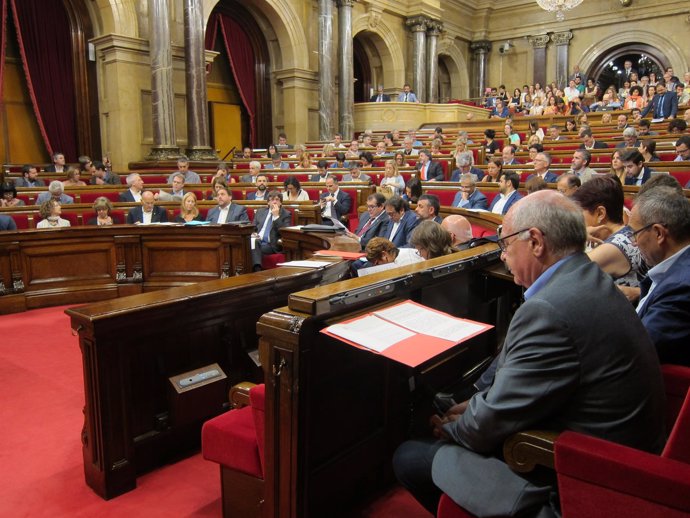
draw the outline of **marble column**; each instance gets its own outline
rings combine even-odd
[[[153,146],[146,160],[157,160],[174,159],[179,156],[179,148],[176,143],[173,79],[172,50],[170,32],[170,23],[167,0],[148,0],[148,10],[150,42],[151,74],[153,141]]]
[[[557,48],[556,65],[556,83],[561,90],[567,86],[569,49],[569,43],[573,36],[572,32],[568,31],[556,33],[551,34],[551,41],[553,41]]]
[[[546,47],[550,39],[548,35],[537,35],[535,36],[528,36],[528,40],[533,49],[533,83],[540,83],[543,87],[546,83]]]
[[[486,80],[488,60],[488,53],[492,50],[491,42],[487,40],[484,40],[471,43],[470,47],[474,54],[476,62],[475,89],[473,93],[473,97],[478,98],[481,103],[486,86]]]
[[[206,80],[206,72],[204,48],[204,35],[203,6],[201,0],[184,0],[185,73],[188,144],[187,155],[190,160],[217,160],[218,158],[214,150],[210,146],[210,138]]]
[[[354,124],[353,120],[354,90],[352,27],[352,7],[355,0],[337,0],[338,14],[339,49],[339,96],[338,100],[339,116],[339,131],[343,136],[343,140],[346,141],[353,138]]]
[[[427,76],[428,80],[427,89],[427,102],[432,103],[438,103],[438,38],[441,32],[443,26],[442,22],[436,21],[430,21],[427,36],[428,41],[427,50]]]
[[[420,102],[426,102],[426,85],[427,81],[426,52],[426,34],[428,19],[423,16],[416,16],[411,18],[407,19],[406,24],[414,34],[413,63],[413,82],[412,89]]]
[[[333,0],[319,0],[319,115],[319,140],[331,140],[334,133],[334,100],[335,82],[332,58],[333,54]]]

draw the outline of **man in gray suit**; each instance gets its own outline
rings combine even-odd
[[[232,203],[232,194],[226,187],[220,187],[216,192],[217,196],[218,206],[209,210],[206,219],[208,221],[219,224],[235,222],[249,222],[249,218],[245,207],[238,205]]]
[[[573,430],[651,452],[659,452],[664,444],[664,393],[659,363],[652,344],[633,308],[607,275],[583,253],[587,235],[581,210],[567,198],[551,190],[534,193],[517,203],[505,217],[500,245],[503,259],[518,284],[526,288],[525,301],[511,321],[499,359],[493,384],[432,420],[437,441],[406,441],[396,452],[393,462],[397,477],[425,507],[434,513],[442,490],[468,512],[476,516],[554,516],[548,498],[557,486],[553,472],[514,473],[495,453],[510,434],[528,429]]]

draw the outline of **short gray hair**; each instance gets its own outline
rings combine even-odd
[[[131,187],[138,177],[140,177],[141,176],[137,173],[131,173],[127,176],[126,181],[126,183],[128,187]]]
[[[528,229],[533,227],[538,228],[542,231],[549,250],[555,257],[564,257],[584,250],[587,238],[587,233],[582,210],[579,206],[567,198],[552,190],[542,190],[529,195],[511,208],[509,212],[514,230]]]
[[[476,175],[469,173],[465,173],[460,176],[460,181],[464,180],[468,180],[472,186],[476,186]]]
[[[472,152],[461,152],[456,155],[456,162],[458,167],[462,167],[473,164],[473,157]]]
[[[629,127],[624,129],[623,133],[623,137],[637,137],[638,133],[636,129],[632,127]]]
[[[261,169],[261,163],[258,161],[250,161],[249,164],[249,168],[251,169],[256,168]]]
[[[684,241],[690,238],[690,201],[671,187],[659,186],[646,191],[635,200],[634,206],[637,210],[640,221],[643,226],[659,223],[664,225],[673,239]]]
[[[48,189],[51,194],[62,194],[63,192],[63,184],[59,181],[55,180],[50,182]]]

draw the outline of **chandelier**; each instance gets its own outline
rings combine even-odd
[[[565,20],[565,12],[574,8],[581,4],[583,0],[536,0],[537,4],[543,9],[547,11],[556,13],[556,18],[559,22]]]

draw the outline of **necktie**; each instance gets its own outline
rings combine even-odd
[[[406,93],[405,95],[404,102],[408,102],[408,95],[410,94]]]
[[[659,96],[659,102],[658,100],[659,108],[659,118],[664,118],[663,107],[664,94],[663,94]]]
[[[378,102],[382,102],[382,95],[379,95],[377,101]]]
[[[270,233],[272,225],[272,219],[273,219],[272,215],[269,210],[269,214],[267,216],[267,221],[264,226],[264,231],[262,239],[263,244],[264,243],[268,243],[270,240]]]
[[[373,220],[371,217],[365,224],[362,228],[357,235],[360,237],[363,236],[370,227],[373,221]]]
[[[427,180],[427,170],[428,164],[424,164],[422,168],[422,180],[425,181]]]

